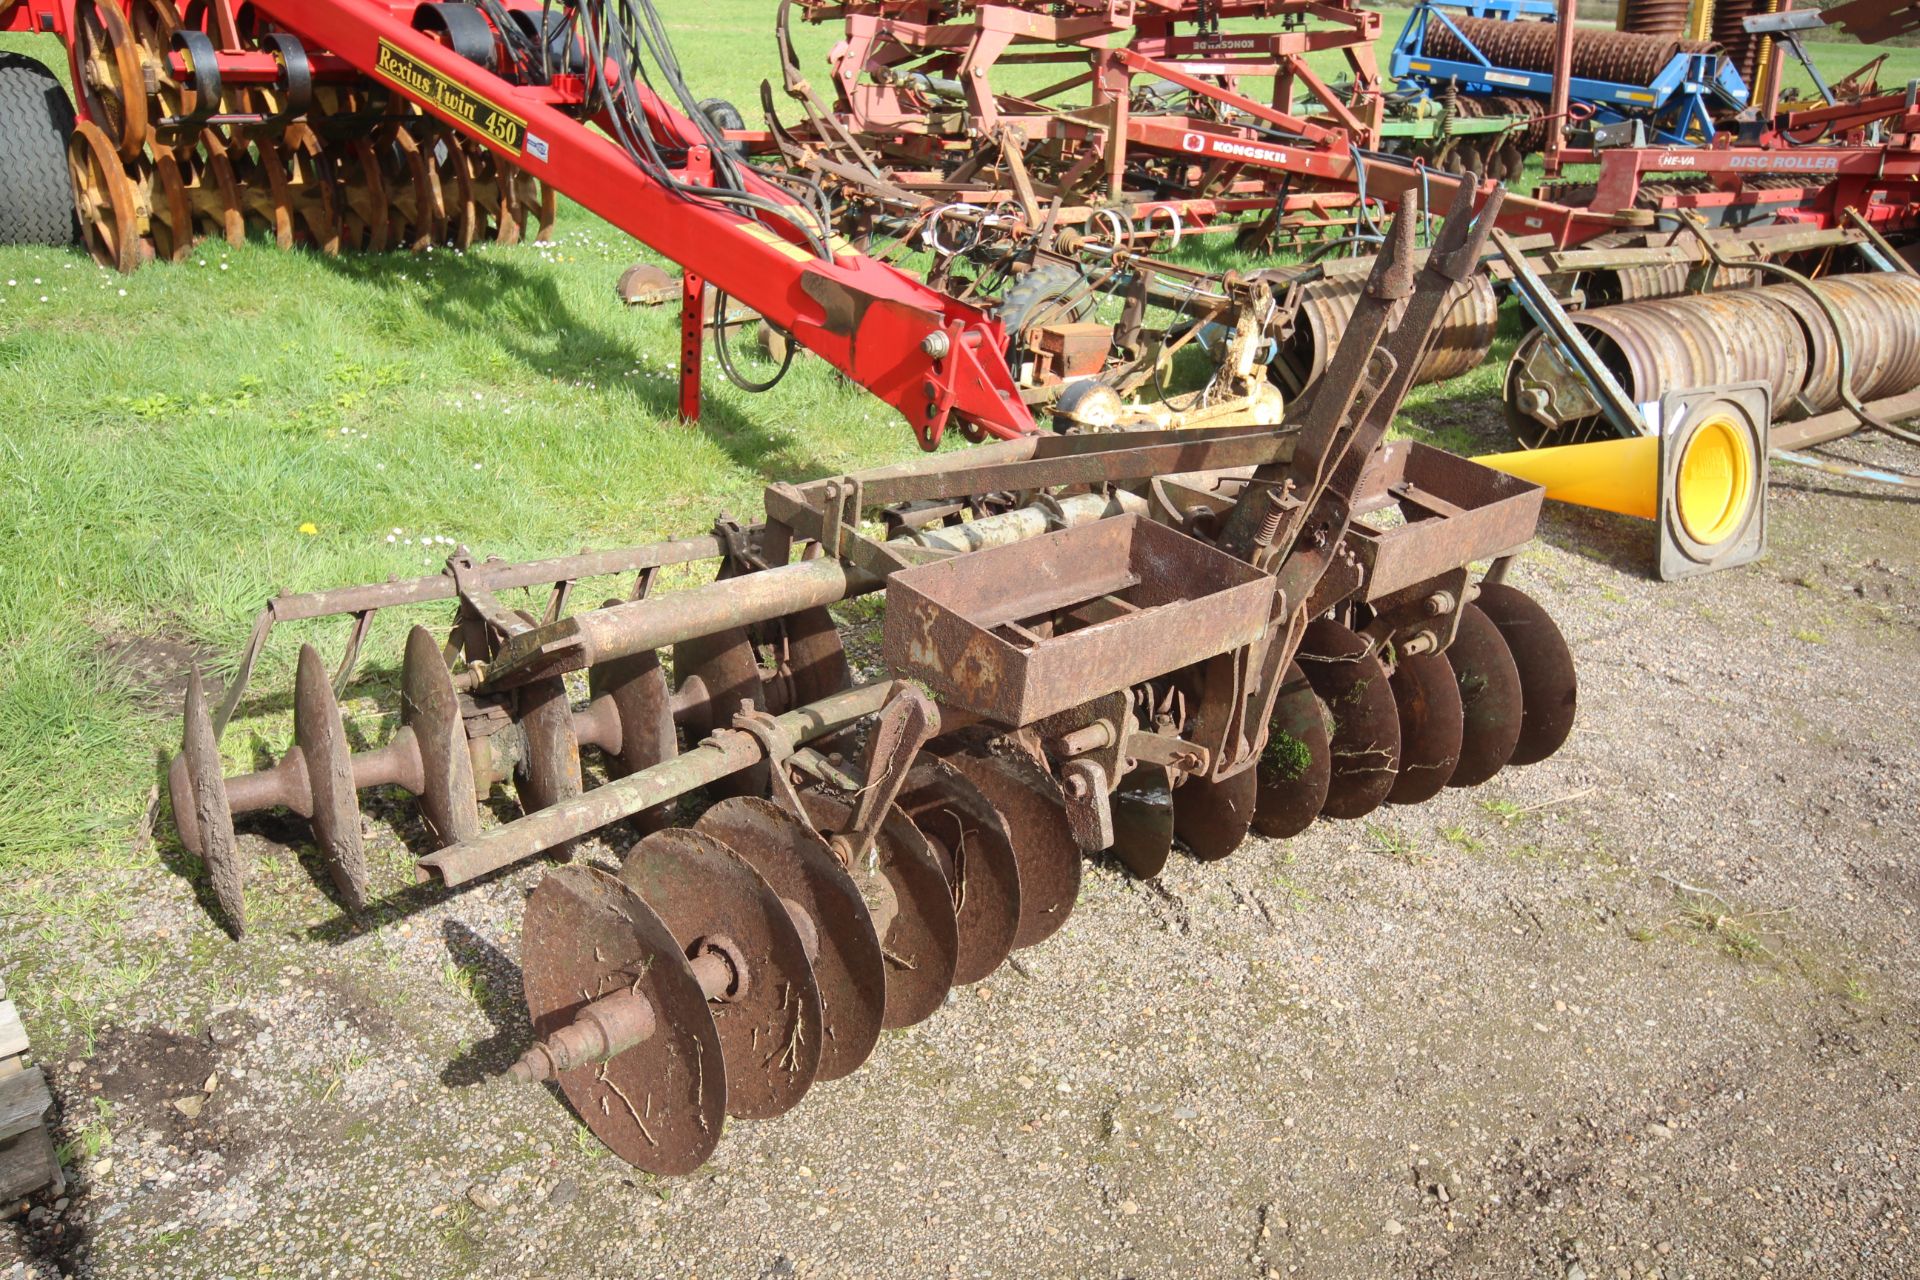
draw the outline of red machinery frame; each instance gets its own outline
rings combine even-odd
[[[805,246],[798,232],[670,191],[652,179],[616,143],[567,111],[582,106],[585,85],[578,76],[555,76],[552,85],[521,86],[492,73],[412,25],[420,4],[381,0],[249,0],[254,13],[311,45],[315,78],[351,72],[376,82],[545,182],[685,268],[687,279],[682,358],[682,413],[697,417],[702,327],[698,291],[702,280],[738,300],[901,412],[925,449],[937,448],[950,419],[971,436],[1018,437],[1038,430],[1004,363],[1005,336],[999,321],[830,236],[831,261]],[[211,0],[209,24],[223,79],[271,81],[280,71],[272,53],[244,47],[236,27],[232,0]],[[684,181],[699,182],[710,172],[702,134],[668,104],[642,91],[646,114],[657,133],[687,149]],[[22,0],[0,11],[0,28],[70,35],[77,0]],[[754,193],[806,214],[783,189],[762,183]],[[184,77],[188,70],[177,53],[175,70]]]

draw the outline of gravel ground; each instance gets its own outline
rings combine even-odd
[[[1094,865],[1069,925],[914,1029],[887,1034],[870,1063],[775,1121],[732,1123],[711,1165],[689,1180],[654,1181],[606,1155],[547,1090],[493,1079],[529,1038],[518,996],[518,916],[540,872],[528,869],[358,932],[344,928],[272,824],[245,827],[285,914],[237,944],[209,924],[192,884],[157,856],[140,890],[128,943],[157,963],[113,999],[38,1039],[75,1153],[69,1199],[37,1206],[0,1247],[0,1276],[961,1276],[1912,1276],[1920,1110],[1914,1103],[1920,689],[1912,679],[1920,596],[1912,560],[1920,507],[1797,472],[1775,483],[1771,556],[1762,566],[1678,585],[1650,582],[1647,525],[1559,508],[1514,576],[1561,620],[1584,680],[1576,736],[1555,759],[1366,823],[1323,823],[1287,844],[1254,841],[1222,864],[1178,859],[1153,886]],[[87,946],[10,921],[6,954]],[[397,847],[382,874],[403,883]]]

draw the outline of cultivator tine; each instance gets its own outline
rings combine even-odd
[[[824,1020],[825,1036],[818,1064],[818,1078],[833,1081],[850,1073],[871,1054],[883,1024],[886,986],[884,957],[873,919],[854,881],[827,845],[801,818],[757,797],[735,796],[714,805],[694,825],[694,830],[723,842],[762,875],[815,937],[813,966]]]
[[[1556,753],[1571,733],[1577,703],[1577,682],[1571,653],[1559,629],[1543,607],[1527,595],[1503,583],[1483,582],[1473,603],[1496,626],[1514,661],[1522,692],[1522,728],[1508,765],[1521,766],[1536,763]]]
[[[1476,605],[1468,604],[1462,611],[1458,634],[1445,653],[1456,676],[1465,721],[1459,760],[1448,786],[1476,786],[1489,780],[1512,759],[1520,736],[1523,712],[1523,695],[1516,664],[1499,630]]]

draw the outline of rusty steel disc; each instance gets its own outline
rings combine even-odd
[[[517,722],[524,736],[525,748],[515,764],[514,786],[523,808],[528,814],[581,794],[583,782],[580,748],[564,680],[558,676],[525,684],[514,691]]]
[[[1169,774],[1162,765],[1143,764],[1125,776],[1110,798],[1115,838],[1112,853],[1134,875],[1149,879],[1161,873],[1170,855],[1175,834],[1175,811]]]
[[[758,658],[747,631],[735,628],[677,643],[672,650],[676,689],[685,701],[687,732],[692,740],[730,723],[745,705],[764,710],[767,704]],[[763,761],[714,783],[711,791],[722,796],[764,795],[768,788],[768,768]]]
[[[1267,838],[1286,839],[1307,829],[1324,805],[1331,776],[1329,716],[1297,663],[1290,663],[1269,722],[1268,739],[1258,770],[1259,791],[1252,828]]]
[[[214,895],[237,936],[246,928],[245,886],[247,869],[237,848],[218,744],[210,719],[202,677],[197,666],[191,672],[185,701],[182,751],[169,766],[169,791],[176,827],[184,848],[201,859],[207,870]]]
[[[480,828],[475,782],[456,689],[440,648],[427,628],[416,626],[408,633],[401,672],[401,724],[413,731],[421,769],[419,800],[422,816],[437,846],[444,847],[477,838]]]
[[[763,710],[766,706],[760,669],[751,640],[744,629],[734,628],[678,643],[672,648],[676,690],[695,696],[687,722],[690,737],[703,737],[715,727],[727,725],[746,703]]]
[[[694,828],[723,842],[763,876],[779,896],[808,919],[795,921],[804,935],[810,923],[818,942],[812,962],[824,1019],[824,1037],[817,1078],[831,1081],[850,1073],[873,1052],[883,1022],[886,988],[884,958],[872,918],[853,880],[823,841],[798,819],[765,799],[735,796],[721,801],[700,818]]]
[[[922,1021],[937,1009],[952,986],[958,952],[957,922],[947,883],[931,845],[896,804],[886,811],[872,855],[856,860],[848,869],[872,915],[886,964],[886,995],[882,1029],[896,1029]],[[845,800],[814,788],[800,793],[809,821],[822,833],[842,834],[851,826],[853,809]]]
[[[72,79],[82,118],[100,128],[120,160],[136,159],[149,139],[149,115],[144,70],[139,47],[124,13],[110,0],[78,0],[73,9],[70,48]]]
[[[949,764],[923,753],[909,774],[897,802],[932,847],[947,878],[956,913],[959,944],[954,982],[963,985],[981,980],[999,966],[1013,949],[1021,916],[1022,888],[1018,863],[1001,818],[978,789]]]
[[[1257,768],[1246,768],[1224,779],[1214,780],[1195,775],[1187,777],[1173,792],[1174,835],[1201,861],[1215,861],[1230,855],[1244,842],[1256,811],[1258,792]]]
[[[724,957],[734,978],[727,990],[709,993],[709,1011],[719,1037],[726,1070],[727,1114],[740,1118],[770,1118],[794,1107],[818,1074],[822,1049],[821,996],[797,926],[768,882],[730,847],[702,832],[671,828],[651,834],[631,847],[623,860],[618,877],[641,896],[671,932],[682,953],[695,960],[703,953]]]
[[[1498,629],[1478,606],[1470,604],[1463,609],[1456,638],[1445,651],[1457,682],[1464,714],[1464,729],[1460,760],[1448,785],[1459,787],[1478,785],[1492,778],[1511,759],[1520,737],[1523,711],[1522,689],[1514,659]]]
[[[1395,781],[1400,755],[1399,713],[1384,665],[1368,649],[1367,642],[1348,628],[1327,618],[1308,625],[1296,660],[1332,718],[1329,789],[1322,812],[1331,817],[1349,819],[1363,817],[1384,802]]]
[[[609,758],[609,772],[617,778],[636,773],[673,758],[678,751],[673,714],[665,673],[654,650],[645,650],[631,655],[596,664],[588,672],[590,694],[595,697],[606,695],[612,698],[620,725],[620,750]]]
[[[582,1065],[560,1074],[557,1081],[586,1126],[618,1157],[647,1172],[667,1177],[691,1173],[708,1159],[719,1140],[727,1111],[727,1079],[721,1043],[706,997],[667,926],[636,892],[613,876],[588,866],[573,866],[550,871],[530,897],[523,920],[521,952],[524,991],[534,1035],[544,1040],[570,1024],[589,1001],[625,989],[645,997],[653,1011],[653,1031],[646,1039],[602,1063]]]
[[[1401,741],[1400,770],[1387,797],[1389,804],[1421,803],[1440,793],[1458,765],[1463,735],[1463,712],[1459,689],[1445,655],[1430,653],[1401,658],[1389,684],[1399,710]]]
[[[1525,593],[1504,584],[1481,583],[1475,604],[1498,629],[1514,661],[1522,692],[1522,722],[1519,738],[1508,765],[1529,765],[1553,755],[1569,737],[1576,717],[1577,678],[1571,653],[1559,629],[1545,609]]]
[[[295,740],[304,760],[311,799],[310,821],[317,847],[348,907],[356,912],[365,906],[368,890],[368,874],[351,759],[338,706],[325,667],[315,648],[303,644],[297,663],[294,714]]]
[[[607,772],[612,779],[628,776],[673,758],[679,751],[675,725],[665,673],[654,650],[648,650],[593,665],[588,671],[590,696],[611,696],[620,726],[620,750],[607,758]],[[664,826],[673,806],[664,803],[635,815],[631,822],[644,833]]]
[[[128,275],[141,266],[143,256],[135,192],[109,137],[90,121],[78,121],[68,143],[68,169],[83,244],[98,263]]]
[[[838,630],[827,610],[821,607],[801,611],[784,617],[771,630],[783,651],[776,654],[778,669],[785,675],[782,705],[771,707],[776,714],[823,699],[846,688],[849,682],[848,666]]]
[[[1052,775],[1017,743],[1004,739],[988,747],[971,742],[968,749],[941,757],[974,785],[1003,819],[1018,866],[1020,893],[1020,917],[1014,940],[1015,949],[1030,947],[1059,931],[1072,911],[1080,889],[1082,853],[1066,820],[1064,795]]]

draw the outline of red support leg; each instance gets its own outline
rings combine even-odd
[[[688,270],[682,276],[681,333],[682,338],[679,411],[681,419],[688,424],[697,423],[700,415],[703,326],[702,310],[704,286],[703,278]]]
[[[681,314],[681,361],[679,414],[683,422],[693,424],[699,422],[701,399],[701,370],[703,351],[703,305],[704,279],[689,267],[683,267]],[[686,163],[687,181],[705,183],[711,179],[710,153],[705,146],[690,148]],[[725,341],[725,334],[721,333],[718,340]]]

